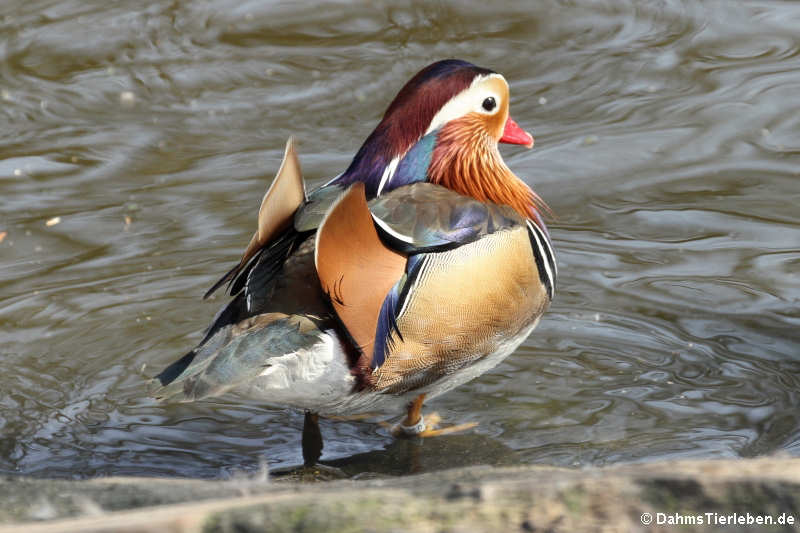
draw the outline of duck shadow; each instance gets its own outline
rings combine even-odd
[[[476,465],[504,466],[518,464],[519,460],[516,451],[502,443],[485,435],[471,434],[458,434],[426,438],[406,438],[394,439],[383,449],[360,453],[347,457],[320,461],[318,465],[311,468],[312,472],[306,467],[291,467],[270,472],[274,477],[300,480],[313,480],[354,478],[358,479],[403,476]]]

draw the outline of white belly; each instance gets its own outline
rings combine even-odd
[[[331,413],[331,409],[338,411],[341,405],[351,394],[356,380],[347,365],[345,354],[337,335],[332,332],[322,332],[318,343],[309,348],[278,357],[270,358],[268,366],[246,388],[237,392],[263,400],[269,404],[294,407],[322,413]]]
[[[538,319],[518,335],[502,342],[496,351],[478,360],[474,363],[421,388],[401,394],[394,394],[369,391],[353,392],[356,381],[347,364],[342,345],[335,333],[327,332],[320,336],[320,342],[310,348],[270,359],[270,365],[244,389],[238,389],[239,393],[262,400],[271,405],[286,406],[313,411],[325,415],[348,415],[368,412],[401,411],[413,398],[424,393],[431,399],[475,378],[496,366],[512,353],[530,334],[538,323]]]

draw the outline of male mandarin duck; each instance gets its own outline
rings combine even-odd
[[[421,414],[422,403],[484,373],[507,357],[532,331],[553,298],[557,271],[549,236],[540,212],[547,208],[537,195],[506,166],[498,150],[498,141],[532,147],[534,139],[509,117],[509,88],[504,76],[460,60],[443,60],[425,67],[402,88],[344,173],[307,195],[291,139],[287,144],[282,165],[261,203],[256,231],[239,262],[206,293],[206,297],[227,282],[233,299],[217,314],[200,345],[157,375],[157,398],[191,401],[232,391],[274,404],[306,410],[302,452],[307,466],[316,463],[323,449],[316,416],[347,416],[388,408],[406,408],[406,417],[394,429],[395,435],[432,435]]]

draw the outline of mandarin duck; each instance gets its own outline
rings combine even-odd
[[[394,427],[395,436],[434,434],[422,415],[422,403],[488,371],[513,352],[532,331],[553,298],[557,272],[553,249],[543,220],[544,202],[506,166],[498,150],[498,141],[532,147],[534,139],[509,116],[509,86],[501,74],[458,60],[443,60],[427,66],[406,83],[343,173],[307,194],[291,138],[288,142],[280,170],[263,198],[258,215],[258,227],[239,262],[205,293],[207,297],[226,282],[233,299],[218,312],[199,345],[154,378],[156,397],[190,402],[231,391],[268,403],[306,410],[302,444],[305,465],[314,465],[321,455],[322,443],[317,416],[347,416],[384,409],[405,409],[405,418]]]

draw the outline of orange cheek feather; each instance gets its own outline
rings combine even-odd
[[[439,134],[429,171],[430,181],[483,202],[489,202],[512,207],[523,217],[535,219],[534,212],[543,211],[548,212],[546,205],[524,182],[514,175],[504,162],[497,149],[496,141],[497,137],[492,137],[485,116],[471,113],[444,126]]]

